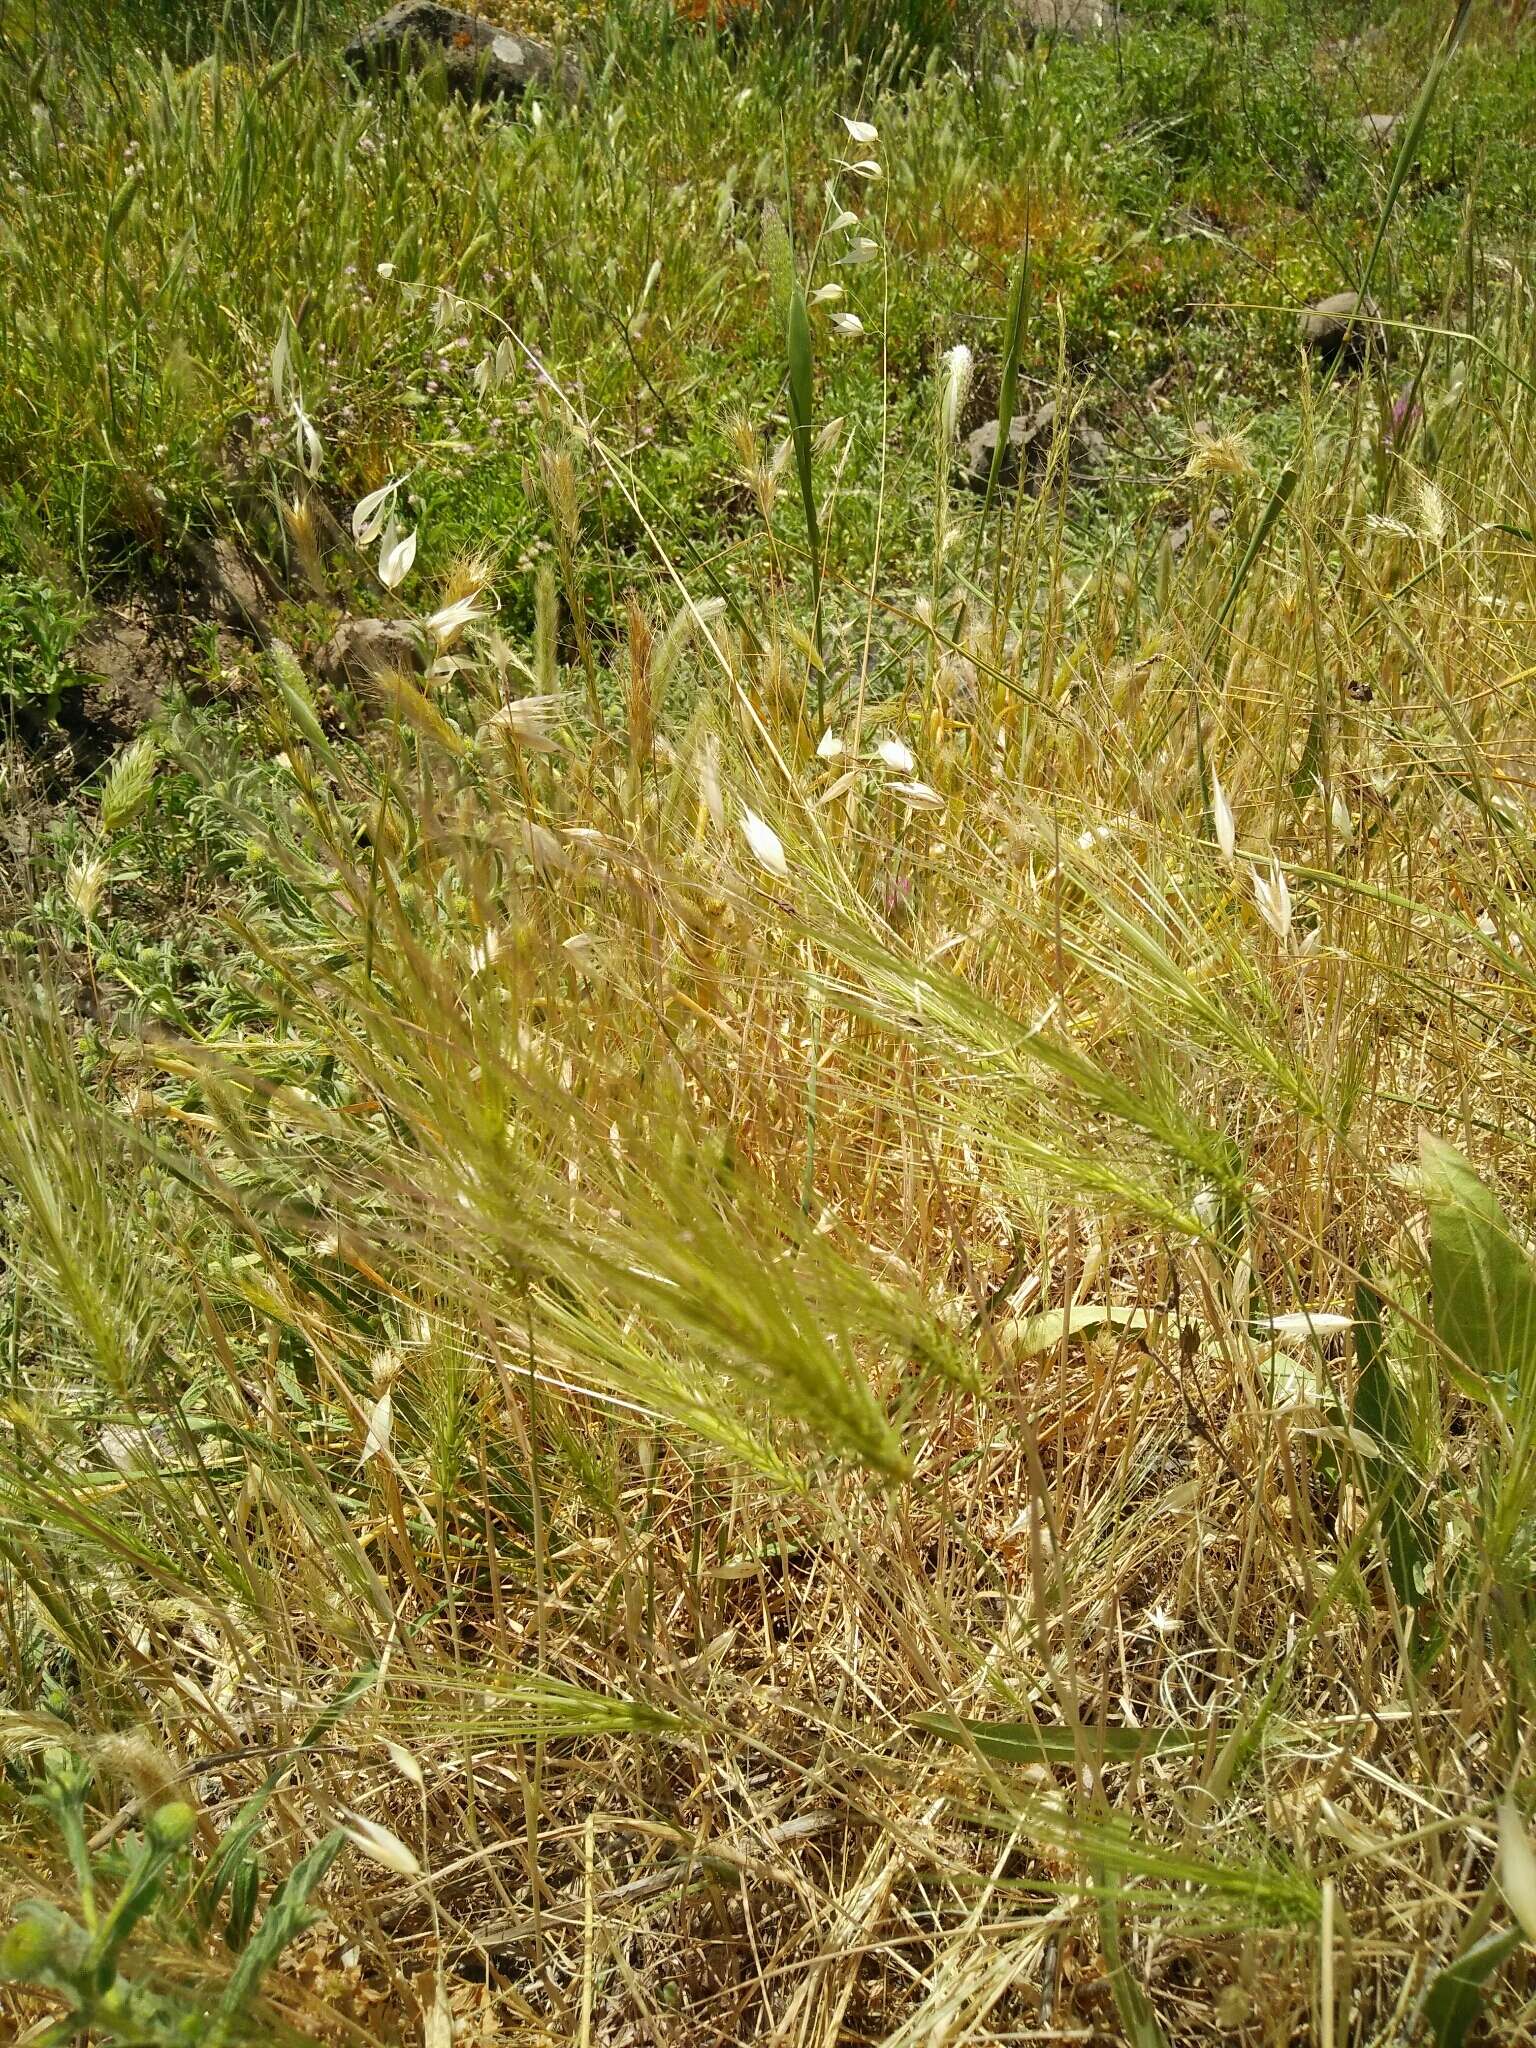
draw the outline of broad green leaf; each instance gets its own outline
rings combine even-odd
[[[1460,2048],[1481,2011],[1484,1986],[1503,1963],[1520,1945],[1522,1937],[1517,1928],[1487,1935],[1435,1975],[1424,2001],[1424,2019],[1436,2048]]]
[[[349,1708],[361,1697],[372,1690],[378,1681],[378,1669],[370,1664],[357,1673],[324,1708],[298,1744],[271,1766],[260,1788],[246,1800],[232,1822],[217,1855],[212,1859],[202,1880],[196,1900],[196,1908],[201,1925],[209,1926],[223,1892],[238,1878],[242,1866],[250,1856],[272,1794],[294,1770],[302,1753],[323,1741]]]
[[[1207,1735],[1174,1728],[1083,1727],[1077,1730],[1059,1726],[1039,1726],[1024,1722],[980,1722],[939,1714],[918,1716],[917,1725],[945,1740],[976,1749],[981,1755],[998,1762],[1075,1767],[1082,1757],[1109,1762],[1130,1762],[1144,1755],[1189,1753]]]
[[[339,1829],[329,1834],[296,1865],[274,1893],[256,1931],[250,1939],[220,2001],[216,2025],[225,2026],[239,2016],[282,1950],[317,1917],[307,1907],[310,1894],[326,1874],[347,1839]]]
[[[1401,1456],[1406,1456],[1409,1446],[1407,1417],[1401,1392],[1392,1376],[1387,1360],[1382,1297],[1368,1277],[1362,1277],[1355,1290],[1355,1355],[1357,1369],[1352,1419],[1355,1425]]]
[[[300,735],[324,758],[331,758],[332,749],[320,722],[309,686],[292,652],[280,642],[274,642],[270,658],[271,673],[281,699]]]
[[[1381,1297],[1369,1277],[1362,1277],[1355,1292],[1355,1349],[1357,1369],[1352,1417],[1354,1426],[1378,1444],[1383,1456],[1361,1462],[1360,1482],[1379,1509],[1388,1576],[1398,1599],[1406,1606],[1418,1606],[1423,1596],[1422,1582],[1430,1548],[1423,1527],[1406,1504],[1405,1496],[1419,1484],[1412,1457],[1412,1442],[1406,1403],[1387,1361]]]
[[[788,410],[798,479],[806,522],[812,574],[813,636],[819,652],[820,632],[821,554],[812,467],[812,339],[804,289],[796,282],[789,296],[786,337]],[[823,678],[819,666],[816,671],[818,715],[822,715]]]
[[[1421,1141],[1422,1179],[1430,1216],[1433,1328],[1445,1351],[1447,1367],[1458,1386],[1471,1395],[1510,1404],[1536,1389],[1536,1271],[1524,1246],[1517,1241],[1495,1197],[1456,1149],[1427,1135]]]
[[[1121,1947],[1118,1898],[1111,1885],[1108,1870],[1095,1865],[1094,1876],[1099,1896],[1100,1937],[1108,1977],[1127,2040],[1136,2048],[1166,2048],[1166,2036],[1157,2019],[1148,1992],[1126,1964]]]
[[[1023,1357],[1037,1356],[1049,1351],[1063,1340],[1092,1329],[1106,1326],[1127,1331],[1145,1330],[1163,1317],[1143,1309],[1105,1304],[1079,1303],[1068,1309],[1049,1310],[1000,1327],[996,1332],[999,1340]]]
[[[1031,306],[1031,256],[1029,236],[1027,232],[1012,284],[1008,306],[1004,357],[999,388],[997,436],[984,494],[982,513],[983,524],[994,498],[1009,443],[1012,420],[1015,412],[1023,348],[1028,329]]]
[[[242,1859],[237,1866],[230,1887],[230,1901],[224,1932],[224,1940],[227,1947],[238,1954],[250,1935],[262,1879],[262,1860],[259,1854],[253,1854]]]

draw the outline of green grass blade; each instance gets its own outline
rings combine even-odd
[[[804,290],[797,281],[790,294],[787,317],[788,410],[793,439],[795,463],[806,523],[812,582],[812,636],[819,655],[821,640],[821,551],[812,466],[813,395],[813,345]],[[824,711],[822,674],[818,664],[816,678],[818,716]]]
[[[1471,8],[1471,0],[1458,0],[1456,11],[1431,62],[1395,158],[1375,236],[1360,287],[1363,299],[1368,293],[1407,174],[1416,156],[1420,137],[1440,87],[1447,66],[1458,45]],[[1271,493],[1219,609],[1211,639],[1212,646],[1227,627],[1267,540],[1294,492],[1300,475],[1300,456],[1292,454]],[[1341,347],[1334,356],[1324,387],[1331,385],[1342,369],[1346,351]]]
[[[1380,1446],[1380,1457],[1361,1461],[1361,1483],[1379,1507],[1388,1575],[1397,1598],[1406,1606],[1417,1606],[1422,1599],[1421,1580],[1429,1554],[1428,1538],[1402,1496],[1414,1481],[1412,1437],[1402,1392],[1393,1378],[1387,1356],[1382,1297],[1368,1277],[1362,1277],[1355,1289],[1355,1343],[1357,1368],[1353,1409],[1353,1422]]]
[[[1461,2048],[1480,2016],[1485,1987],[1504,1962],[1520,1947],[1522,1936],[1518,1928],[1488,1934],[1436,1975],[1424,2000],[1424,2020],[1435,2048]]]
[[[1006,337],[998,400],[998,431],[983,500],[981,527],[994,501],[1009,440],[1011,426],[1016,410],[1022,355],[1032,308],[1030,237],[1026,226],[1025,238],[1011,286],[1006,321]]]
[[[1166,2039],[1146,1991],[1127,1966],[1121,1945],[1118,1896],[1106,1867],[1094,1865],[1094,1879],[1098,1894],[1100,1941],[1115,2002],[1132,2048],[1167,2048]]]
[[[992,1762],[1073,1768],[1084,1757],[1097,1757],[1101,1762],[1124,1764],[1148,1756],[1192,1753],[1201,1737],[1181,1729],[1140,1729],[1124,1727],[1083,1727],[1045,1726],[1023,1722],[985,1722],[939,1714],[918,1716],[916,1725],[950,1743],[973,1749]]]
[[[1514,1235],[1496,1198],[1453,1147],[1426,1136],[1420,1150],[1431,1228],[1430,1258],[1434,1328],[1453,1376],[1462,1390],[1480,1398],[1501,1394],[1511,1402],[1529,1401],[1536,1378],[1536,1267]]]

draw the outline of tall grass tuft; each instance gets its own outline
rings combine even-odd
[[[500,614],[483,559],[379,580],[420,634],[424,666],[350,693],[306,673],[302,634],[249,661],[240,761],[187,705],[108,771],[45,934],[11,956],[0,1058],[0,1880],[20,1928],[87,1926],[99,1881],[154,1901],[112,1947],[125,1984],[331,2039],[378,2033],[928,2043],[1067,2035],[1170,2043],[1523,2039],[1530,2007],[1536,1268],[1531,767],[1535,302],[1516,274],[1488,331],[1442,335],[1433,444],[1380,445],[1372,395],[1341,380],[1313,394],[1293,453],[1206,437],[1185,481],[1232,504],[1230,532],[1156,550],[1112,521],[1083,561],[1059,445],[1038,499],[950,501],[964,358],[921,388],[922,459],[880,471],[917,497],[928,552],[906,583],[842,569],[843,445],[812,498],[809,299],[764,356],[763,409],[787,386],[814,582],[781,569],[771,457],[751,419],[734,435],[763,532],[758,580],[677,546],[617,422],[535,351],[542,545],[511,569]],[[220,864],[217,995],[156,1025],[109,915],[176,816]],[[117,1990],[7,1932],[0,2013],[19,2038]],[[452,188],[369,226],[410,282]],[[166,84],[166,123],[233,119],[214,72]],[[1030,267],[1019,262],[1005,323],[1004,384],[1028,374]],[[64,1847],[38,1823],[63,1752],[77,1758]],[[113,292],[154,213],[134,202],[115,227]],[[78,477],[100,473],[103,383],[79,424]],[[811,732],[799,683],[810,651],[833,687]],[[277,285],[261,287],[250,352],[269,367]],[[380,445],[358,511],[410,467]],[[313,478],[317,566],[341,574]],[[277,140],[292,139],[286,75],[268,84]],[[89,306],[67,359],[97,360]]]

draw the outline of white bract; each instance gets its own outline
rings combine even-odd
[[[506,703],[488,718],[480,730],[481,737],[505,736],[531,752],[553,752],[560,744],[553,730],[563,708],[559,693],[529,694]]]
[[[724,802],[719,773],[719,741],[714,733],[706,735],[701,747],[698,773],[700,798],[711,823],[717,831],[723,830],[725,822]]]
[[[291,332],[288,320],[285,313],[270,359],[270,380],[274,403],[280,409],[286,407],[288,386],[291,363]]]
[[[943,809],[945,800],[937,790],[925,782],[898,780],[888,784],[888,789],[912,810],[934,811]]]
[[[415,557],[418,534],[414,528],[401,536],[392,516],[382,541],[378,571],[381,582],[392,591],[398,588],[409,572]]]
[[[941,437],[947,443],[955,438],[974,371],[974,357],[969,347],[962,343],[951,347],[943,356],[940,410]]]
[[[423,2039],[423,2048],[453,2048],[455,2037],[455,2023],[445,1981],[440,1977],[435,1986],[432,2004],[425,2016]]]
[[[376,1400],[370,1416],[364,1446],[359,1463],[364,1466],[388,1450],[392,1424],[392,1396],[387,1390]]]
[[[466,625],[485,616],[485,611],[478,601],[480,593],[470,593],[435,612],[425,621],[426,629],[440,644],[449,640]]]
[[[1212,773],[1212,816],[1215,835],[1222,854],[1229,862],[1234,859],[1236,843],[1235,822],[1231,807],[1219,778]]]
[[[1278,861],[1272,859],[1267,873],[1256,868],[1253,873],[1252,882],[1257,907],[1262,918],[1283,945],[1290,933],[1292,908],[1287,882]]]
[[[1499,1884],[1511,1912],[1529,1940],[1536,1942],[1536,1858],[1526,1826],[1514,1802],[1506,1799],[1500,1806],[1498,1817],[1498,1868]]]
[[[358,501],[351,514],[351,525],[354,539],[361,548],[371,545],[382,532],[392,497],[398,486],[400,480],[391,478],[387,483]]]
[[[318,432],[300,402],[296,400],[293,407],[295,418],[296,440],[299,462],[306,476],[312,480],[318,476],[323,460],[323,445]]]
[[[420,1764],[413,1754],[401,1745],[385,1737],[384,1746],[394,1766],[404,1778],[419,1790],[424,1789],[424,1776]]]
[[[388,1828],[352,1812],[346,1816],[342,1830],[350,1841],[367,1857],[389,1871],[405,1877],[414,1877],[420,1874],[420,1861],[406,1844]]]
[[[1261,1334],[1282,1340],[1311,1337],[1322,1338],[1339,1334],[1353,1327],[1354,1318],[1346,1313],[1316,1309],[1304,1309],[1264,1319],[1256,1327]]]
[[[741,822],[741,829],[754,856],[767,871],[779,879],[787,879],[789,870],[782,842],[777,834],[769,824],[749,808],[743,808]]]
[[[469,971],[472,979],[493,964],[499,956],[501,948],[500,932],[493,928],[486,931],[483,940],[472,945],[467,955]]]

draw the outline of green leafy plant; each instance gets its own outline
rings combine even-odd
[[[806,526],[812,589],[812,637],[820,662],[822,561],[813,472],[813,349],[804,289],[797,280],[790,291],[786,325],[787,399],[794,449],[794,457]],[[818,716],[822,711],[820,673],[818,664]]]
[[[761,0],[760,11],[750,3],[740,13],[758,12],[775,38],[813,36],[835,59],[875,67],[892,82],[903,82],[928,66],[975,51],[989,25],[991,9],[973,4],[961,7],[957,0]]]
[[[249,1929],[255,1899],[247,1902],[236,1935],[242,1953],[227,1981],[212,1993],[157,1982],[135,1968],[129,1945],[136,1928],[160,1908],[178,1914],[187,1854],[198,1826],[193,1807],[176,1799],[158,1806],[112,1858],[93,1853],[87,1834],[86,1804],[93,1780],[90,1767],[68,1752],[50,1754],[36,1802],[50,1817],[67,1853],[78,1905],[73,1913],[41,1898],[23,1904],[0,1940],[0,1982],[47,1993],[64,2003],[67,2012],[36,2039],[55,2048],[87,2039],[126,2048],[216,2048],[249,2037],[248,2011],[264,1977],[286,1947],[315,1918],[308,1901],[346,1840],[339,1830],[327,1836],[299,1862],[273,1892],[253,1932]]]
[[[80,678],[70,658],[89,616],[74,599],[43,578],[18,573],[0,577],[0,708],[43,710],[48,717],[56,716],[63,692]]]
[[[651,2030],[913,2043],[1028,2030],[1157,2041],[1525,2037],[1529,1960],[1500,1929],[1520,1894],[1487,1817],[1529,1797],[1532,1089],[1536,855],[1529,819],[1533,295],[1512,265],[1494,318],[1478,260],[1484,205],[1517,220],[1536,176],[1494,135],[1448,296],[1469,170],[1433,156],[1450,124],[1529,103],[1530,46],[1475,22],[1399,166],[1302,102],[1307,77],[1400,108],[1452,0],[1406,0],[1417,33],[1325,46],[1345,1],[1252,0],[1250,53],[1212,0],[1127,7],[1108,36],[1022,35],[975,81],[883,51],[843,69],[819,24],[715,36],[616,5],[586,107],[466,110],[412,82],[364,100],[337,75],[325,4],[247,46],[206,22],[206,61],[179,70],[173,7],[142,0],[147,54],[53,25],[45,59],[1,71],[0,463],[28,514],[8,565],[69,552],[122,590],[183,531],[236,525],[288,588],[265,659],[224,646],[207,702],[176,705],[43,826],[3,878],[16,933],[0,1059],[0,1727],[65,1716],[86,1745],[140,1711],[220,1781],[218,1831],[53,1795],[0,1832],[9,1931],[0,2025],[158,2047],[259,2030],[258,1989],[339,2040],[381,1981],[422,1997],[386,2029],[439,2048],[453,2036],[444,1984],[475,1954],[503,2032],[550,2013],[574,2041]],[[1411,393],[1427,428],[1379,461],[1383,395],[1346,372],[1298,393],[1293,305],[1364,271],[1396,314],[1446,304]],[[324,1787],[404,1910],[334,1891],[339,1972],[291,1955],[333,1838],[278,1885],[265,1867]],[[1017,417],[1055,375],[1059,423],[1035,490],[950,490],[972,420]],[[391,615],[406,666],[334,680],[331,605]],[[1090,380],[1113,470],[1071,462],[1073,399]],[[1294,207],[1316,136],[1329,176],[1310,211]],[[1283,43],[1257,103],[1231,88]]]

